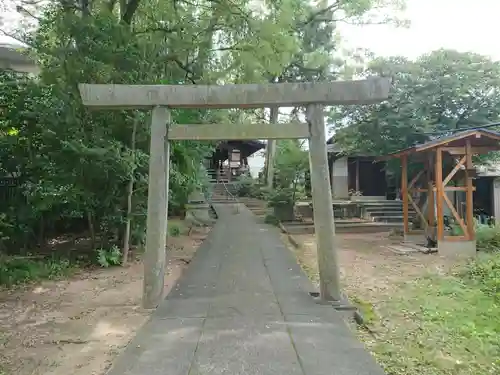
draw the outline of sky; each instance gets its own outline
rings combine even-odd
[[[403,16],[410,20],[411,26],[406,29],[397,28],[381,25],[354,26],[341,25],[341,33],[345,41],[351,47],[360,47],[369,49],[379,56],[398,55],[414,58],[422,54],[441,48],[455,49],[463,52],[470,51],[486,55],[496,60],[500,60],[500,45],[494,36],[498,34],[498,16],[500,12],[500,0],[407,0],[407,9]]]
[[[411,58],[415,58],[422,54],[441,48],[455,49],[463,52],[470,51],[488,56],[496,60],[500,60],[500,44],[498,40],[499,30],[500,0],[407,0],[407,9],[402,16],[410,21],[410,27],[405,29],[382,25],[371,25],[355,26],[343,24],[339,28],[345,44],[351,48],[367,48],[379,56],[401,55]],[[249,161],[253,174],[263,166],[263,158],[256,156],[255,160]],[[9,42],[9,38],[0,36],[0,43]]]

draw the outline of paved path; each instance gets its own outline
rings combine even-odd
[[[256,218],[242,204],[237,215],[231,205],[218,204],[215,208],[220,218],[177,285],[115,363],[108,375],[358,375],[383,375],[384,373],[343,322],[341,316],[330,307],[315,304],[308,293],[311,286],[290,252],[280,240],[279,233],[275,228],[256,222]]]

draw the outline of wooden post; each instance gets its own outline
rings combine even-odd
[[[326,146],[326,133],[324,121],[323,105],[314,104],[307,107],[307,120],[309,124],[311,133],[309,141],[310,167],[311,183],[313,202],[314,221],[317,245],[317,254],[320,284],[320,296],[323,301],[340,301],[341,297],[340,290],[340,281],[335,242],[335,230],[331,189],[329,182],[327,153]]]
[[[427,214],[427,219],[431,233],[434,233],[433,230],[435,223],[435,213],[434,192],[433,188],[434,186],[432,176],[433,165],[432,154],[428,154],[427,167],[427,195],[428,193],[427,200],[427,205],[428,209]]]
[[[146,248],[144,258],[143,306],[148,309],[157,307],[163,298],[165,267],[167,224],[167,209],[168,199],[167,195],[168,167],[168,153],[167,127],[170,121],[170,111],[165,107],[155,107],[152,111],[150,151],[148,197],[147,226]]]
[[[435,171],[436,197],[436,209],[437,213],[436,217],[437,223],[437,240],[439,241],[444,239],[444,229],[443,206],[443,196],[444,192],[443,183],[443,168],[442,149],[437,147],[436,151],[435,166]]]
[[[409,210],[408,187],[408,156],[404,154],[401,158],[402,171],[401,174],[401,188],[403,207],[403,215],[404,233],[405,237],[409,232]]]
[[[360,165],[359,160],[360,159],[356,158],[355,163],[355,185],[356,193],[359,193],[360,191],[360,177],[359,179]]]
[[[170,112],[168,112],[168,121],[165,126],[166,126],[166,132],[164,144],[164,148],[165,170],[165,207],[166,217],[165,230],[168,236],[168,214],[169,192],[169,180],[170,158],[170,150],[169,129],[171,120],[170,117]]]
[[[468,233],[463,234],[468,237],[468,240],[474,240],[475,238],[474,220],[473,215],[473,179],[470,175],[469,171],[473,169],[472,154],[470,139],[467,139],[466,142],[466,196],[466,222]]]
[[[273,188],[274,174],[274,161],[276,153],[276,139],[267,139],[267,150],[266,157],[267,155],[266,162],[267,166],[266,173],[267,173],[266,180],[268,188],[271,189]],[[272,107],[270,110],[270,123],[275,125],[278,121],[279,107]]]

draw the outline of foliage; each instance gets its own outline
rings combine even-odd
[[[458,275],[433,275],[402,285],[398,296],[394,296],[378,306],[379,313],[386,317],[386,324],[374,328],[379,332],[377,340],[367,340],[367,344],[388,375],[485,375],[497,373],[500,369],[500,357],[497,349],[500,344],[500,325],[497,317],[500,312],[500,304],[483,291],[483,286]]]
[[[238,180],[236,190],[236,194],[241,197],[252,197],[255,191],[258,186],[255,180],[250,176],[241,176]]]
[[[47,259],[8,257],[0,257],[0,286],[5,286],[9,287],[15,285],[42,280],[43,279],[55,279],[69,275],[73,268],[68,260],[55,258]]]
[[[295,191],[291,188],[281,188],[273,191],[269,194],[268,199],[268,203],[269,207],[275,207],[293,205],[295,202]]]
[[[101,248],[97,250],[97,261],[100,266],[104,268],[107,268],[111,266],[119,265],[121,262],[121,258],[122,258],[120,249],[115,245],[108,249]]]
[[[283,140],[277,143],[277,149],[274,166],[275,166],[275,187],[280,188],[288,188],[295,186],[299,183],[304,182],[306,172],[309,171],[309,163],[308,152],[303,149],[301,140]]]
[[[500,302],[500,252],[497,247],[497,252],[480,257],[478,261],[470,263],[463,274],[466,278],[474,282],[483,292]]]
[[[283,205],[293,205],[299,197],[299,186],[305,185],[306,176],[309,171],[309,163],[308,152],[302,148],[302,143],[298,140],[284,140],[277,143],[277,151],[275,161],[275,175],[274,184],[275,190],[270,192],[268,199],[270,207],[275,207]]]
[[[182,226],[180,223],[174,222],[169,222],[168,227],[168,232],[169,236],[174,237],[179,237],[182,233]]]
[[[52,239],[61,235],[84,236],[91,239],[93,249],[114,249],[128,241],[125,233],[131,232],[131,243],[138,245],[144,244],[146,219],[149,140],[149,114],[141,111],[88,111],[81,104],[77,83],[158,84],[233,83],[335,79],[345,68],[345,59],[336,59],[335,54],[339,49],[339,40],[335,32],[338,19],[365,23],[373,8],[388,4],[399,7],[400,0],[355,0],[329,5],[323,2],[312,4],[303,0],[265,1],[260,8],[249,0],[208,0],[161,2],[152,0],[114,1],[65,1],[35,2],[24,0],[0,0],[1,14],[19,11],[23,22],[19,30],[0,30],[26,43],[30,48],[30,54],[39,64],[42,73],[36,78],[23,74],[0,71],[0,100],[4,106],[0,114],[0,172],[15,181],[15,187],[0,188],[0,250],[4,253],[25,253],[36,246],[44,247]],[[212,151],[214,144],[188,141],[171,143],[169,214],[181,214],[190,193],[197,187],[207,191],[207,176],[200,163]],[[172,110],[173,123],[225,122],[232,119],[237,111],[219,110]],[[266,193],[256,188],[252,194],[261,197]],[[251,116],[259,117],[263,111],[256,109]],[[131,208],[128,201],[132,181]],[[130,231],[124,229],[130,220]],[[283,174],[286,166],[279,164]]]
[[[412,61],[402,57],[378,58],[370,63],[364,74],[392,77],[393,85],[389,100],[378,104],[363,106],[334,108],[330,114],[330,122],[335,124],[335,140],[345,153],[360,153],[370,155],[386,154],[427,141],[432,137],[449,134],[450,130],[461,129],[498,121],[500,114],[500,63],[474,53],[464,53],[451,50],[438,50]]]
[[[278,218],[275,215],[271,214],[267,214],[264,219],[264,222],[271,225],[278,226],[280,222]]]
[[[475,224],[476,238],[476,244],[479,251],[491,252],[496,251],[500,251],[500,228],[498,225],[494,226],[490,226],[485,224]]]

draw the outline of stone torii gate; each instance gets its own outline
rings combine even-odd
[[[371,78],[366,80],[317,83],[254,84],[211,86],[187,85],[125,85],[79,84],[83,104],[94,109],[128,109],[147,108],[152,109],[146,246],[144,262],[144,277],[143,304],[145,308],[155,308],[163,298],[166,249],[169,169],[170,159],[170,141],[181,140],[285,139],[300,138],[309,140],[311,179],[320,282],[320,298],[337,304],[341,299],[337,258],[335,246],[335,233],[331,191],[329,179],[326,145],[326,132],[324,120],[324,105],[368,104],[382,101],[388,97],[390,85],[389,79]],[[250,124],[172,124],[170,108],[236,108],[281,107],[303,106],[307,108],[307,122],[282,124],[272,123]]]

